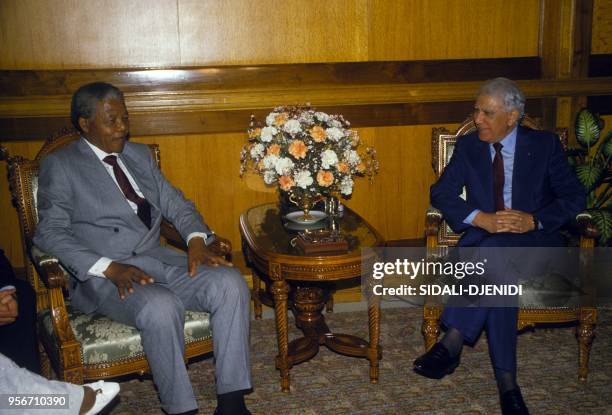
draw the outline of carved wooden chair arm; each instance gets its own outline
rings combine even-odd
[[[429,207],[426,213],[425,234],[426,236],[437,235],[443,218],[442,212],[433,207]]]
[[[77,344],[70,322],[68,313],[64,299],[63,289],[67,287],[68,275],[61,266],[57,258],[43,251],[34,245],[30,251],[33,263],[40,278],[48,289],[48,297],[50,314],[54,332],[60,344],[64,347]]]
[[[600,237],[600,231],[596,227],[592,219],[591,214],[585,211],[578,214],[575,219],[575,226],[576,230],[581,237],[582,238],[592,239],[596,239]]]
[[[164,219],[161,224],[161,236],[166,239],[166,242],[170,245],[185,251],[187,250],[187,246],[180,234],[171,223]],[[215,235],[216,239],[210,246],[211,251],[218,255],[223,256],[230,254],[232,250],[232,246],[229,240],[218,235]]]
[[[63,268],[61,267],[57,258],[41,250],[41,249],[34,245],[31,250],[32,261],[42,281],[48,289],[59,289],[66,288],[67,280],[67,275]]]

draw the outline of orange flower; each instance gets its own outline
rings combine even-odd
[[[267,149],[267,155],[279,155],[281,150],[281,148],[279,144],[271,144]]]
[[[249,138],[253,138],[258,137],[261,133],[261,128],[256,128],[248,131]]]
[[[339,172],[345,174],[349,172],[349,165],[345,162],[340,162],[337,164],[337,168]]]
[[[290,145],[288,150],[289,152],[294,158],[299,159],[305,158],[308,150],[306,146],[303,141],[299,140],[294,140]]]
[[[331,186],[333,184],[334,178],[333,174],[329,171],[320,170],[317,175],[317,182],[320,186],[327,187]]]
[[[361,162],[356,166],[356,170],[360,173],[364,173],[366,169],[365,163]]]
[[[277,115],[276,116],[274,120],[274,125],[280,126],[284,125],[288,118],[288,114],[284,112]]]
[[[279,180],[278,178],[280,188],[284,191],[289,191],[294,185],[295,184],[293,179],[289,176],[284,175],[279,177]]]
[[[319,143],[324,142],[326,138],[326,134],[325,129],[319,126],[315,126],[310,130],[310,134],[312,137],[314,141]]]

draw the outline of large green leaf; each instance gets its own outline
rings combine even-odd
[[[592,112],[585,108],[580,111],[577,116],[575,126],[577,140],[582,145],[591,147],[595,145],[599,138],[600,132],[599,120]]]
[[[577,176],[580,181],[586,189],[587,193],[591,191],[599,181],[601,178],[603,173],[603,169],[597,164],[585,164],[581,165],[575,166]]]
[[[612,131],[611,131],[606,135],[605,140],[602,144],[603,148],[602,147],[602,151],[604,155],[607,159],[611,157],[612,157]]]
[[[601,210],[594,210],[590,211],[593,219],[594,224],[600,232],[601,234],[599,241],[600,245],[606,245],[612,236],[612,212],[603,209]]]

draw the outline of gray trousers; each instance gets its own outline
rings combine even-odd
[[[82,386],[60,381],[52,381],[18,366],[11,360],[0,353],[0,394],[6,394],[10,395],[21,394],[60,394],[67,395],[68,409],[8,409],[7,404],[7,397],[2,397],[0,412],[12,415],[40,415],[44,414],[49,415],[78,415],[83,400],[84,390]]]
[[[168,283],[156,283],[143,286],[134,285],[134,293],[128,295],[122,301],[118,294],[110,296],[97,311],[112,319],[135,327],[140,331],[142,344],[156,385],[158,389],[163,409],[170,413],[186,412],[198,408],[184,361],[184,317],[186,309],[209,312],[213,338],[217,394],[251,388],[249,349],[249,310],[250,292],[242,276],[236,269],[227,267],[200,267],[196,277],[189,277],[186,267],[167,266]]]

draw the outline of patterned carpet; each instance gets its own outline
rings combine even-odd
[[[369,384],[367,360],[338,355],[324,348],[311,360],[296,366],[291,371],[291,393],[285,394],[280,391],[278,371],[274,367],[276,344],[274,320],[266,319],[252,322],[251,335],[252,367],[254,392],[247,396],[247,405],[253,414],[299,414],[308,415],[333,414],[500,414],[497,394],[484,335],[474,348],[465,347],[461,364],[454,374],[438,381],[423,378],[412,372],[412,360],[424,351],[420,332],[421,316],[418,308],[383,309],[381,328],[381,343],[384,349],[379,385]],[[519,379],[523,394],[532,414],[612,414],[612,310],[601,311],[591,355],[589,380],[584,384],[577,379],[578,348],[573,327],[535,330],[520,335],[518,345]],[[151,378],[131,378],[121,383],[120,401],[109,412],[114,415],[140,414],[162,414]],[[212,414],[215,406],[215,395],[212,358],[190,363],[189,370],[200,407],[200,414]],[[365,311],[328,314],[326,318],[333,331],[367,336],[367,315]],[[290,339],[297,337],[298,331],[291,326]]]

